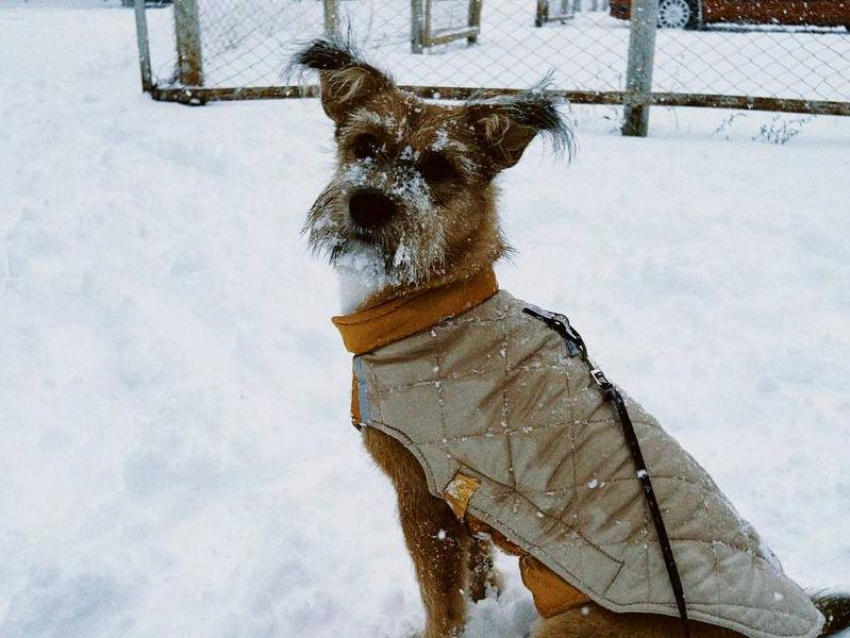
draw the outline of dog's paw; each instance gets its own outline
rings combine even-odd
[[[464,632],[464,628],[463,624],[457,624],[450,627],[426,627],[422,634],[422,638],[463,638]]]
[[[470,573],[469,593],[469,598],[474,604],[485,599],[498,599],[503,590],[503,578],[500,572],[490,564],[486,570],[477,571],[473,569]]]

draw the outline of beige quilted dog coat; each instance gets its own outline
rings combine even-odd
[[[656,535],[622,430],[610,403],[605,402],[581,357],[571,356],[562,337],[543,322],[522,312],[528,305],[497,288],[491,272],[465,283],[469,290],[431,291],[418,300],[402,299],[363,313],[335,318],[349,349],[355,352],[355,412],[361,425],[377,428],[401,442],[420,462],[433,495],[446,499],[461,516],[465,512],[482,521],[595,602],[612,611],[679,615]],[[626,399],[664,517],[682,579],[690,618],[733,630],[754,638],[815,638],[824,621],[806,593],[788,577],[754,529],[738,513],[699,464],[634,401]]]

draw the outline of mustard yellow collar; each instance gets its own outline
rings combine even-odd
[[[425,330],[445,320],[463,313],[488,299],[498,292],[498,284],[493,269],[486,269],[473,277],[403,297],[348,315],[332,317],[332,321],[340,332],[347,350],[356,355],[363,354]]]

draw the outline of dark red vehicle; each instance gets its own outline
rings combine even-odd
[[[666,28],[687,28],[694,29],[710,23],[731,23],[824,26],[832,27],[843,26],[850,30],[850,0],[659,0],[659,26]],[[630,0],[610,0],[611,15],[617,18],[630,19]]]

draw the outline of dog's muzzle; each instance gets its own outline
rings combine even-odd
[[[359,226],[366,228],[377,228],[388,222],[396,212],[396,207],[390,198],[377,189],[370,188],[356,191],[349,200],[349,213],[353,221]]]

